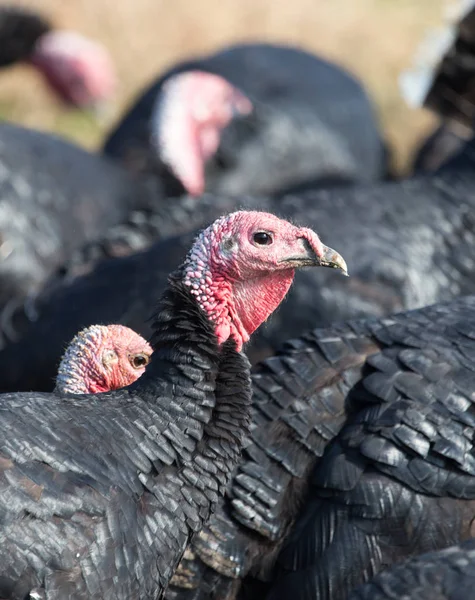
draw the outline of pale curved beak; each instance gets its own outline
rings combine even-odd
[[[299,255],[286,258],[281,261],[292,267],[318,266],[331,268],[339,270],[343,275],[348,276],[348,270],[346,262],[340,254],[333,249],[322,244],[322,254],[318,255],[310,243],[306,238],[301,238],[304,248],[303,247],[304,252]]]
[[[342,256],[338,252],[331,248],[323,245],[323,254],[322,258],[317,257],[317,261],[319,261],[319,266],[323,266],[333,268],[341,271],[343,275],[348,276],[348,270],[346,262]]]

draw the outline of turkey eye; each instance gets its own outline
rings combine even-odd
[[[137,354],[130,357],[130,361],[133,367],[137,369],[141,368],[147,365],[149,361],[149,357],[145,354]]]
[[[271,235],[269,233],[265,232],[256,232],[253,236],[253,240],[256,244],[261,245],[268,245],[272,244],[273,240]]]

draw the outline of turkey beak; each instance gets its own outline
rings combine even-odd
[[[346,262],[342,256],[332,248],[323,245],[323,253],[321,257],[319,257],[314,254],[317,262],[315,264],[318,266],[328,267],[339,270],[343,275],[348,276],[348,270]]]
[[[322,252],[317,253],[309,241],[305,238],[301,238],[304,247],[302,255],[287,258],[282,261],[293,267],[317,266],[328,267],[341,271],[343,275],[348,276],[348,271],[346,263],[342,256],[333,249],[322,244],[321,246]]]

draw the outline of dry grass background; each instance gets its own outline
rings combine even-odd
[[[212,50],[224,44],[245,40],[283,41],[301,45],[343,65],[359,76],[366,85],[377,105],[385,132],[397,155],[397,165],[404,165],[416,141],[428,131],[434,122],[429,112],[409,109],[399,94],[397,78],[401,70],[411,65],[416,50],[428,29],[441,23],[444,0],[28,0],[13,0],[13,4],[22,4],[34,7],[51,16],[57,26],[76,29],[105,43],[115,59],[121,83],[116,105],[105,121],[98,124],[85,115],[75,112],[64,112],[47,92],[38,76],[27,67],[17,67],[1,73],[0,116],[32,127],[59,132],[89,147],[95,147],[115,120],[144,85],[162,69],[173,62],[188,55]]]

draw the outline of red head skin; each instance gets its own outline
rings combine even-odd
[[[116,73],[111,59],[105,48],[75,32],[54,30],[45,34],[38,40],[30,61],[44,76],[50,85],[58,94],[65,103],[80,108],[95,108],[109,100],[114,95],[117,85]]]
[[[236,114],[247,115],[252,111],[253,107],[249,99],[222,77],[201,71],[188,71],[173,76],[164,83],[152,117],[152,142],[157,149],[162,162],[168,166],[190,195],[197,196],[205,192],[205,162],[215,154],[219,146],[221,131],[229,124]]]
[[[143,374],[152,354],[152,350],[148,343],[139,335],[129,328],[119,325],[99,326],[95,325],[87,328],[77,334],[68,347],[61,361],[56,382],[56,391],[64,393],[87,394],[105,392],[121,388],[131,384]]]
[[[235,339],[239,350],[257,328],[278,306],[284,298],[293,280],[295,268],[303,266],[332,266],[346,272],[346,265],[342,257],[322,244],[317,234],[310,229],[298,227],[271,214],[252,211],[241,211],[220,218],[198,236],[185,261],[184,282],[214,325],[219,345],[231,337]]]

